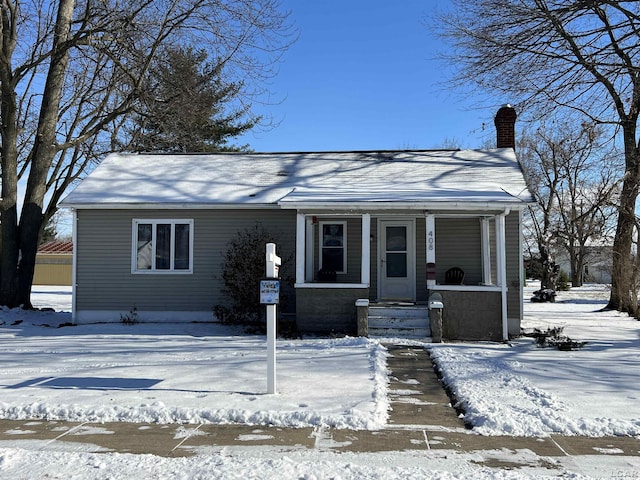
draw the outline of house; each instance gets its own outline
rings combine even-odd
[[[600,244],[596,243],[589,244],[584,247],[586,264],[585,262],[583,273],[583,281],[604,284],[610,284],[613,259],[612,245],[608,244]],[[572,271],[570,257],[565,249],[557,249],[554,255],[555,263],[559,266],[560,270],[565,272],[570,276]]]
[[[40,245],[37,250],[33,285],[64,285],[68,286],[72,285],[72,268],[73,246],[72,241],[49,241]]]
[[[221,293],[221,262],[231,237],[258,222],[279,237],[278,254],[284,258],[291,254],[295,279],[290,307],[300,331],[320,333],[357,333],[357,300],[361,306],[411,305],[426,309],[430,295],[437,293],[442,297],[444,338],[501,340],[519,333],[522,314],[522,278],[521,211],[532,199],[513,148],[515,111],[507,105],[496,114],[498,148],[485,150],[386,151],[283,153],[156,154],[111,154],[61,203],[74,211],[74,272],[73,319],[78,322],[116,321],[134,309],[140,321],[212,321],[214,306],[225,301]],[[462,284],[446,285],[446,271],[457,266],[465,273]],[[318,274],[329,272],[329,279]]]

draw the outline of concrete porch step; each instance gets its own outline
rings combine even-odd
[[[396,303],[387,303],[383,304],[373,304],[369,306],[368,329],[370,337],[386,337],[423,339],[431,337],[431,334],[427,308],[423,305]]]
[[[394,303],[390,304],[377,304],[369,304],[369,316],[380,317],[390,317],[394,318],[411,317],[421,317],[428,318],[428,310],[425,305],[405,304],[398,304]]]
[[[431,333],[430,328],[426,327],[406,328],[384,327],[369,327],[369,338],[394,338],[417,339],[426,341],[430,341],[431,337]]]
[[[391,317],[375,315],[369,315],[369,328],[374,327],[387,327],[410,328],[423,327],[429,324],[428,318],[414,316],[416,317]]]

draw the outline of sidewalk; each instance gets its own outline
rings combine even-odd
[[[387,428],[377,431],[355,431],[320,427],[300,429],[262,426],[201,424],[197,425],[113,423],[80,423],[28,420],[0,420],[0,441],[18,447],[24,442],[30,442],[30,449],[61,451],[144,453],[167,457],[189,456],[197,453],[197,447],[222,448],[229,446],[271,446],[284,449],[323,449],[338,452],[372,452],[414,450],[450,450],[460,452],[500,449],[515,450],[527,449],[540,457],[554,457],[609,454],[615,449],[617,455],[640,456],[640,440],[627,437],[598,438],[554,436],[544,438],[480,436],[467,429],[450,404],[449,399],[437,379],[426,351],[419,347],[389,346],[389,355],[391,411]],[[503,460],[489,460],[484,465],[490,467],[508,467],[514,465]],[[545,460],[540,458],[541,466]]]

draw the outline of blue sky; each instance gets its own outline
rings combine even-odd
[[[446,66],[436,59],[436,52],[445,47],[424,24],[434,8],[447,7],[447,0],[400,0],[396,3],[385,0],[324,0],[320,1],[282,0],[283,7],[291,11],[291,19],[300,31],[300,38],[284,55],[279,74],[272,81],[271,90],[283,103],[268,106],[254,105],[255,111],[273,115],[280,125],[270,130],[250,132],[233,143],[240,144],[247,143],[255,151],[303,151],[437,148],[443,146],[446,140],[453,140],[462,148],[477,148],[494,137],[493,117],[500,104],[481,109],[469,108],[474,102],[444,86]]]

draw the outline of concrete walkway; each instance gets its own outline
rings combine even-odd
[[[640,456],[640,440],[627,437],[598,438],[555,436],[544,438],[480,436],[467,429],[453,408],[433,369],[428,354],[423,348],[407,346],[389,346],[389,354],[391,412],[387,428],[377,431],[355,431],[320,427],[299,429],[261,426],[231,425],[172,425],[120,423],[82,423],[24,420],[20,421],[0,420],[0,442],[18,447],[22,441],[29,441],[40,450],[89,451],[102,452],[145,453],[169,457],[189,456],[197,453],[197,447],[254,446],[271,446],[286,449],[324,449],[340,452],[371,452],[413,450],[449,450],[464,452],[499,449],[516,450],[526,449],[538,455],[541,467],[545,461],[543,457],[555,457],[604,454],[614,449],[621,455]],[[510,467],[522,464],[506,462],[503,455],[501,460],[481,460],[487,467]]]

